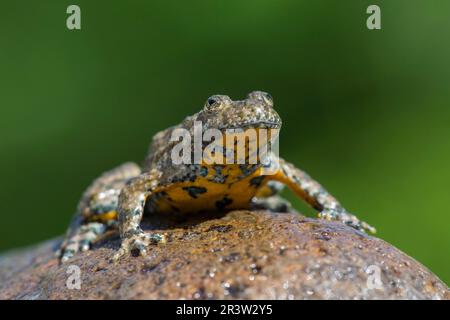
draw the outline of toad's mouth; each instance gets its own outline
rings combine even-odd
[[[265,121],[254,121],[250,122],[245,122],[235,126],[231,126],[225,127],[225,126],[218,128],[221,130],[236,130],[243,129],[241,130],[254,129],[280,129],[281,127],[281,122]]]

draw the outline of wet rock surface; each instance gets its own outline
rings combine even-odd
[[[152,229],[167,234],[169,243],[151,248],[147,257],[127,257],[115,264],[108,261],[120,244],[118,235],[111,235],[95,244],[93,250],[78,254],[66,264],[60,265],[52,253],[60,240],[52,240],[28,249],[8,253],[0,257],[0,299],[238,299],[450,299],[449,288],[422,265],[382,240],[364,234],[338,223],[306,218],[299,215],[264,212],[235,211],[221,216],[197,217],[183,221],[179,219],[166,220],[158,218],[144,222],[144,229],[149,230],[149,224],[153,225]],[[66,282],[72,274],[67,273],[71,264],[80,267],[81,290],[67,288]],[[374,280],[379,271],[381,284]]]

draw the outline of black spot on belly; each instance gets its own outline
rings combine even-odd
[[[226,206],[230,205],[232,203],[232,199],[229,198],[225,196],[224,198],[216,202],[216,206],[220,212],[221,211],[224,210]]]
[[[248,165],[241,164],[243,165],[239,165],[239,167],[241,171],[245,178],[246,177],[250,175],[257,169],[257,165],[252,164]]]
[[[228,176],[229,175],[223,175],[222,172],[222,167],[223,166],[217,165],[213,167],[215,172],[215,174],[213,178],[212,179],[213,182],[220,183],[222,184],[225,183]]]
[[[207,189],[203,187],[198,187],[193,186],[189,187],[183,187],[182,189],[188,192],[189,195],[193,198],[198,198],[196,197],[200,194],[206,193],[207,191]]]
[[[253,178],[252,178],[249,183],[250,183],[250,187],[251,186],[259,187],[260,186],[262,182],[265,177],[266,176],[258,176]]]
[[[200,169],[200,172],[199,173],[202,177],[206,177],[208,174],[208,168],[204,166],[203,165]]]

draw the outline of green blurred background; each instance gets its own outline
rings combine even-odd
[[[276,108],[284,120],[280,153],[319,180],[350,209],[379,229],[378,235],[426,265],[446,282],[450,283],[450,85],[450,1],[434,1],[270,1],[266,0],[240,1],[52,1],[3,1],[0,7],[0,162],[1,196],[0,251],[32,244],[63,233],[84,188],[101,172],[129,160],[142,162],[152,135],[200,109],[209,94],[222,93],[237,99],[256,89],[268,91],[274,96]],[[382,30],[371,31],[366,28],[366,7],[374,2],[382,8]],[[66,9],[69,4],[79,4],[82,12],[82,31],[71,31],[66,28]],[[294,200],[298,209],[312,213],[300,201]]]

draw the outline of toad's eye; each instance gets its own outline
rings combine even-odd
[[[211,110],[221,105],[221,104],[225,104],[231,100],[226,96],[220,95],[215,95],[208,98],[204,106],[206,110]]]
[[[269,93],[263,92],[262,95],[265,102],[270,105],[273,106],[273,99],[271,95]]]
[[[209,99],[208,97],[207,104],[209,106],[211,106],[218,102],[217,100],[212,97],[210,97]]]
[[[249,93],[247,97],[249,99],[259,101],[264,103],[268,105],[269,106],[273,107],[273,99],[271,95],[269,93],[261,91],[254,91],[250,93]]]

